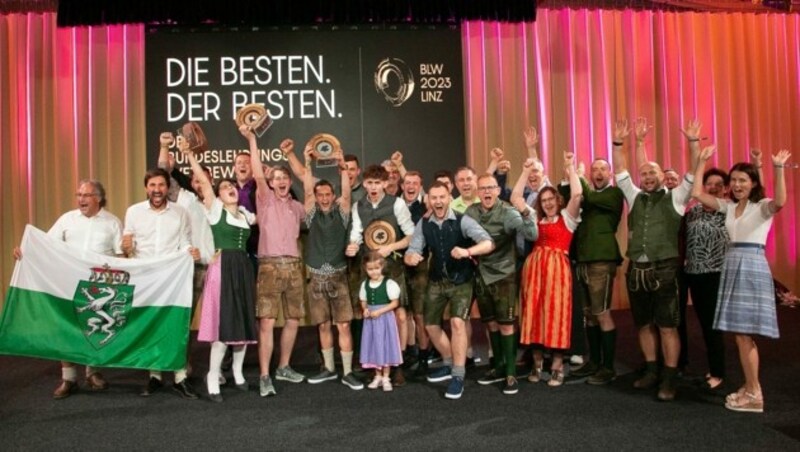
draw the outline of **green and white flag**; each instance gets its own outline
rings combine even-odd
[[[27,225],[21,245],[23,256],[15,266],[0,322],[0,353],[59,360],[100,367],[134,368],[156,370],[177,370],[185,365],[191,313],[193,265],[190,253],[180,252],[154,259],[124,259],[87,252],[77,252],[62,241],[54,239],[35,227]]]

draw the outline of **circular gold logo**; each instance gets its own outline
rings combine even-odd
[[[372,250],[376,250],[382,246],[396,242],[396,237],[395,230],[390,223],[380,220],[371,223],[364,231],[364,240],[367,247]]]

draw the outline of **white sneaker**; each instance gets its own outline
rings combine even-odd
[[[584,359],[582,355],[571,355],[570,359],[569,361],[571,365],[575,365],[578,366],[584,364]]]

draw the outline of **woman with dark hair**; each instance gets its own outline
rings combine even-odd
[[[788,151],[782,150],[772,157],[775,174],[775,199],[766,198],[758,169],[754,164],[741,162],[736,164],[730,170],[730,200],[724,200],[703,192],[701,185],[695,184],[691,195],[705,206],[726,214],[725,224],[730,240],[722,270],[714,322],[715,329],[734,333],[745,380],[745,384],[737,391],[727,396],[725,407],[734,411],[763,413],[764,401],[759,380],[759,355],[753,336],[757,335],[772,338],[779,338],[774,295],[774,289],[772,275],[764,253],[765,244],[774,216],[784,205],[787,197],[784,176],[784,166],[790,155]],[[714,147],[710,145],[701,152],[695,172],[696,179],[702,177],[706,162],[714,152]]]
[[[245,247],[250,234],[250,225],[255,222],[255,216],[244,208],[238,205],[238,192],[235,179],[221,179],[214,189],[194,156],[179,136],[178,146],[187,157],[195,174],[200,175],[200,188],[207,218],[211,226],[216,252],[208,266],[204,290],[198,341],[211,342],[208,374],[206,379],[209,398],[215,402],[222,402],[220,387],[221,364],[229,345],[233,348],[232,371],[237,389],[245,391],[249,388],[243,376],[243,364],[247,345],[257,343],[257,334],[255,318],[255,282],[252,277],[251,266]]]
[[[552,187],[543,187],[538,194],[535,205],[539,235],[522,268],[520,296],[521,300],[520,339],[521,344],[536,344],[542,347],[552,349],[553,356],[549,386],[560,386],[563,382],[563,351],[571,346],[572,286],[572,278],[568,253],[573,234],[580,221],[580,205],[582,197],[582,188],[574,167],[574,154],[565,152],[564,159],[570,186],[570,198],[565,207],[564,198]],[[534,159],[528,159],[523,166],[523,173],[512,192],[511,201],[515,206],[522,200],[524,187],[536,163]],[[534,366],[528,380],[535,383],[541,380],[543,361],[543,348],[536,348],[534,352]]]
[[[694,200],[687,208],[684,218],[684,226],[686,245],[684,271],[685,279],[701,329],[706,347],[706,353],[709,369],[705,376],[704,387],[710,391],[721,389],[725,375],[725,352],[722,332],[715,330],[713,326],[722,269],[729,240],[728,233],[725,227],[726,215],[715,208],[708,207]],[[718,168],[709,168],[702,176],[704,193],[720,199],[725,199],[728,194],[729,177],[727,172]]]

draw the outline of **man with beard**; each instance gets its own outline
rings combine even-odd
[[[428,382],[451,381],[444,396],[449,399],[459,399],[463,393],[468,340],[465,324],[468,320],[472,301],[475,264],[473,257],[488,254],[494,249],[494,244],[489,234],[471,217],[455,213],[451,207],[451,196],[446,185],[435,181],[427,192],[433,213],[429,218],[423,219],[416,225],[411,242],[404,259],[406,265],[416,266],[425,259],[423,253],[426,246],[430,249],[429,282],[424,309],[424,318],[427,331],[433,343],[443,358],[443,366],[433,371],[428,377]],[[452,340],[448,339],[441,326],[444,310],[449,305]]]
[[[128,257],[149,258],[184,250],[191,253],[195,261],[200,260],[200,250],[191,246],[191,221],[186,210],[168,200],[170,181],[169,175],[164,169],[156,168],[147,171],[143,178],[148,200],[130,206],[127,210],[125,218],[125,228],[122,240],[122,250]],[[175,371],[173,389],[186,399],[198,399],[197,394],[188,382],[186,368]],[[139,395],[147,397],[151,395],[163,386],[161,371],[150,371],[148,383]]]
[[[466,215],[472,218],[484,229],[488,232],[495,246],[494,250],[480,259],[478,266],[478,276],[475,281],[475,290],[482,321],[487,325],[495,366],[477,383],[486,385],[505,380],[504,393],[509,395],[518,393],[516,373],[517,340],[515,336],[514,325],[517,319],[518,301],[518,288],[515,263],[516,259],[514,241],[517,234],[522,234],[526,240],[535,241],[538,234],[535,211],[520,198],[519,205],[513,207],[505,202],[499,200],[500,188],[494,176],[487,174],[478,177],[477,186],[480,202],[467,208]]]
[[[394,231],[394,241],[381,244],[376,250],[386,259],[385,271],[387,276],[396,282],[401,290],[399,301],[400,305],[404,309],[408,307],[408,297],[405,276],[405,268],[401,262],[402,256],[401,252],[407,247],[414,228],[409,210],[406,204],[402,199],[384,192],[389,176],[384,167],[372,164],[364,173],[363,182],[367,195],[353,206],[352,221],[349,243],[346,250],[346,255],[350,257],[363,254],[367,250],[364,236],[364,232],[374,223],[381,222],[387,227],[391,227]],[[404,381],[401,368],[397,368],[394,372],[394,386],[402,386]],[[367,274],[361,273],[361,281],[365,278]],[[405,317],[402,321],[405,328]]]
[[[616,233],[624,207],[624,195],[621,189],[611,185],[611,169],[607,160],[598,157],[590,166],[591,190],[584,179],[580,179],[583,189],[583,199],[581,205],[581,222],[576,230],[574,239],[576,253],[572,253],[576,259],[574,293],[575,303],[580,304],[586,324],[585,328],[589,346],[589,361],[580,368],[571,372],[570,377],[588,378],[587,383],[595,385],[602,385],[611,382],[616,376],[614,365],[616,342],[616,330],[611,311],[611,304],[613,296],[613,285],[618,265],[623,261],[616,238]],[[615,134],[615,142],[619,139]]]
[[[281,166],[270,168],[266,176],[259,158],[255,164],[251,166],[257,187],[256,196],[258,226],[261,231],[258,247],[259,266],[258,270],[256,316],[259,322],[258,352],[260,372],[260,395],[264,397],[277,394],[270,375],[270,363],[273,350],[273,329],[281,309],[285,320],[280,339],[280,358],[275,374],[277,380],[299,383],[306,378],[289,366],[300,319],[304,317],[304,282],[303,265],[297,241],[300,233],[300,224],[305,218],[305,208],[290,196],[291,174],[288,168]],[[240,126],[239,131],[248,141],[251,155],[260,156],[255,134],[248,126]],[[284,155],[293,153],[294,144],[292,140],[284,139],[279,146]]]
[[[663,172],[656,162],[648,162],[639,168],[641,188],[634,185],[626,166],[626,160],[622,150],[623,141],[630,133],[627,123],[617,123],[613,145],[616,179],[625,196],[630,212],[628,217],[629,235],[627,255],[630,261],[626,276],[628,292],[634,321],[639,330],[639,342],[646,361],[645,375],[634,382],[634,388],[649,389],[659,385],[658,399],[664,401],[674,400],[676,393],[675,381],[680,350],[680,341],[677,329],[680,320],[677,276],[680,265],[678,241],[678,231],[691,191],[694,177],[688,173],[682,184],[672,191],[663,186]],[[692,167],[694,167],[699,151],[699,126],[688,125],[683,131],[688,139],[692,153]],[[650,128],[644,118],[639,118],[635,125],[637,147],[643,147],[645,138]],[[657,358],[659,342],[664,358],[664,366],[659,380]]]
[[[122,226],[118,218],[103,208],[106,203],[104,186],[97,180],[82,180],[75,195],[78,208],[62,215],[53,225],[48,232],[49,236],[63,241],[79,252],[89,251],[110,256],[119,256],[123,254],[120,247]],[[62,380],[53,393],[53,399],[64,399],[78,390],[77,371],[74,363],[62,361]],[[108,383],[98,371],[90,366],[85,367],[86,386],[93,391],[100,391],[108,388]],[[22,250],[16,246],[13,255],[16,260],[22,259]]]

